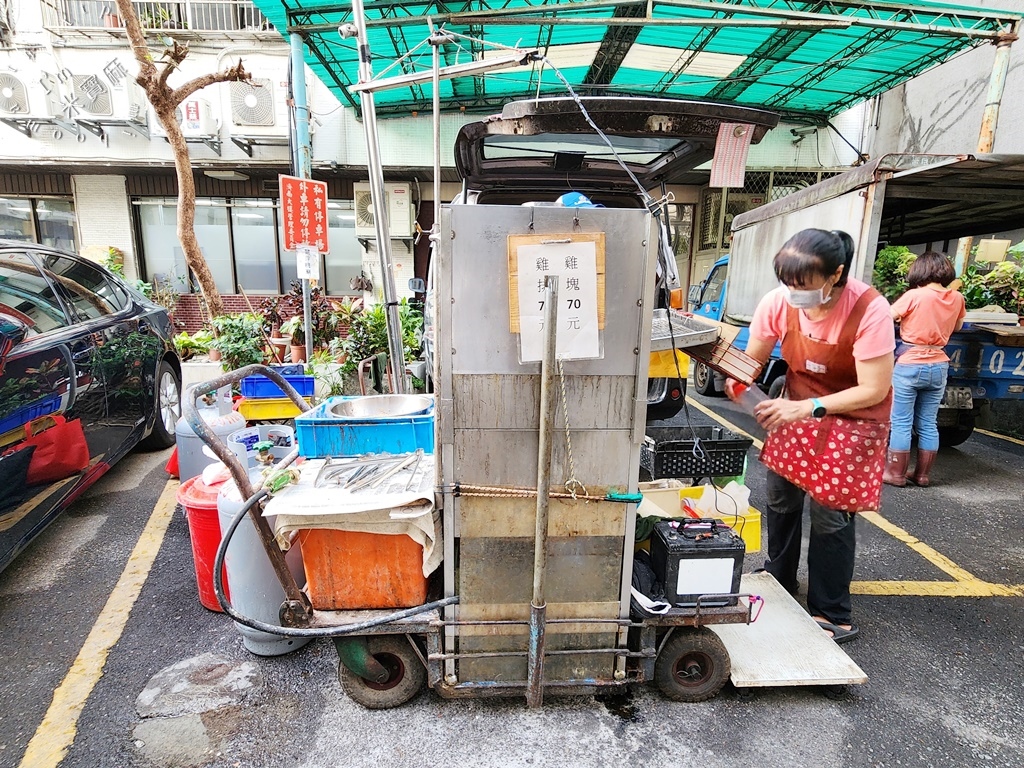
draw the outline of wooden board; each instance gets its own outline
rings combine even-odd
[[[731,682],[738,687],[861,684],[867,681],[867,676],[839,645],[829,638],[798,603],[769,573],[742,575],[741,592],[764,597],[764,605],[756,622],[752,624],[719,625],[710,627],[723,641],[731,657]]]
[[[1011,325],[989,324],[975,324],[973,328],[984,330],[995,335],[994,343],[998,346],[1011,347],[1024,347],[1024,327]]]
[[[519,246],[538,245],[553,241],[594,242],[597,274],[597,291],[598,329],[603,330],[605,326],[605,299],[606,277],[605,254],[605,232],[574,232],[527,235],[508,235],[507,241],[508,245],[509,307],[510,333],[519,333],[518,260],[518,250]]]

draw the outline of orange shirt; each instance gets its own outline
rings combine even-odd
[[[906,292],[893,304],[892,309],[900,319],[900,337],[906,344],[927,346],[913,346],[899,357],[897,364],[923,364],[947,362],[949,358],[941,347],[946,345],[957,324],[966,314],[964,296],[957,291],[946,289],[937,290],[929,287],[919,287]]]

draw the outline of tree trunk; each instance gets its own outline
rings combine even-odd
[[[147,41],[132,0],[115,0],[119,17],[124,24],[130,47],[139,66],[139,73],[135,80],[144,90],[166,132],[174,155],[178,189],[177,234],[188,267],[198,281],[201,293],[212,319],[224,314],[224,305],[209,267],[202,254],[194,229],[195,209],[195,184],[188,147],[176,117],[176,108],[194,93],[209,85],[221,82],[249,82],[251,78],[241,61],[225,70],[198,76],[175,88],[171,87],[167,79],[179,70],[188,54],[188,44],[173,40],[168,41],[158,67]]]
[[[215,280],[203,255],[196,236],[194,227],[196,198],[194,178],[187,145],[180,127],[175,117],[175,105],[171,105],[169,115],[165,109],[156,112],[167,134],[168,141],[174,154],[178,188],[177,235],[182,247],[187,266],[195,276],[212,318],[221,316],[225,313],[223,301],[215,284]]]

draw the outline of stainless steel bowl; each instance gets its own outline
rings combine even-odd
[[[340,402],[331,407],[330,412],[333,416],[344,419],[368,419],[418,415],[426,412],[432,405],[432,398],[424,395],[394,395],[378,395],[366,396]]]

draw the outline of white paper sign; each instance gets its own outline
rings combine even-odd
[[[315,246],[307,245],[296,245],[297,273],[298,278],[312,280],[320,281],[320,254]]]
[[[538,361],[542,359],[544,339],[544,284],[546,275],[557,275],[559,279],[557,317],[556,356],[561,359],[592,359],[600,356],[598,323],[596,244],[591,241],[577,242],[558,242],[519,246],[517,250],[519,311],[521,343],[521,358],[523,362]]]

